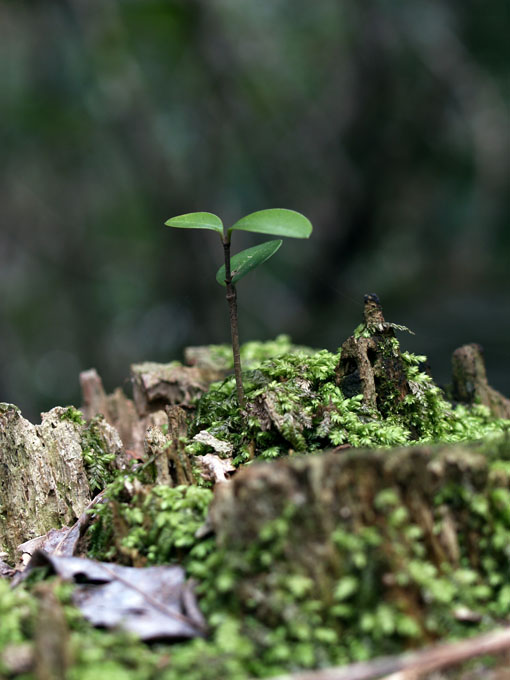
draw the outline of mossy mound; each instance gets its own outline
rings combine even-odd
[[[510,458],[510,440],[492,446],[418,447],[380,451],[353,451],[277,462],[244,470],[217,496],[211,509],[219,552],[213,557],[225,591],[214,595],[231,614],[236,613],[249,639],[257,641],[257,662],[291,668],[340,664],[395,652],[446,637],[462,637],[493,625],[510,616],[510,591],[506,576],[510,563],[507,546],[510,538],[510,493],[508,489],[508,462]],[[250,672],[258,672],[256,663]]]
[[[310,453],[342,445],[354,447],[386,447],[437,442],[455,442],[480,439],[500,433],[507,427],[507,421],[492,417],[487,407],[480,405],[468,406],[460,404],[453,406],[427,373],[420,368],[427,358],[404,351],[401,355],[407,381],[413,390],[401,401],[395,401],[383,416],[379,410],[364,403],[362,393],[346,397],[337,383],[336,369],[340,355],[324,350],[312,353],[299,350],[262,361],[257,367],[244,373],[246,412],[241,414],[237,402],[234,377],[212,384],[198,402],[196,416],[191,425],[191,435],[205,430],[218,439],[233,445],[235,465],[257,458],[266,460],[299,452]],[[186,450],[191,454],[208,453],[212,448],[190,439]]]
[[[333,447],[394,447],[412,443],[455,442],[480,439],[503,432],[509,423],[493,416],[487,407],[475,403],[451,405],[425,368],[426,357],[402,351],[395,331],[409,331],[403,326],[385,321],[379,299],[374,293],[364,300],[364,321],[342,345],[337,354],[293,346],[285,335],[269,343],[250,343],[242,348],[241,355],[246,362],[243,378],[245,397],[245,409],[239,410],[235,380],[232,376],[210,385],[208,391],[200,397],[191,425],[191,436],[202,432],[201,441],[190,441],[186,449],[189,454],[207,453],[212,449],[204,442],[211,436],[229,445],[235,466],[258,458],[267,460],[299,452],[311,453]],[[225,370],[229,349],[215,346],[203,353],[211,361],[215,356]]]

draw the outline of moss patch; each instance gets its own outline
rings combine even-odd
[[[117,471],[115,463],[115,453],[111,452],[100,425],[103,419],[102,416],[97,416],[84,425],[81,442],[83,458],[91,492],[96,493],[104,488],[115,479]]]
[[[196,559],[200,562],[208,551],[202,547],[211,543],[197,540],[195,534],[205,522],[209,505],[213,497],[212,490],[195,486],[181,486],[175,487],[142,485],[135,477],[128,478],[120,477],[110,486],[106,496],[106,502],[97,509],[95,521],[89,531],[90,546],[88,554],[100,560],[111,560],[136,566],[180,562],[188,565]],[[198,565],[193,570],[195,574],[199,569]]]
[[[245,373],[246,414],[240,413],[237,404],[234,377],[212,384],[197,404],[197,414],[192,426],[192,434],[206,430],[219,439],[232,443],[235,453],[234,464],[238,465],[256,458],[266,460],[299,452],[310,453],[341,445],[356,447],[390,447],[414,443],[453,442],[481,439],[503,432],[508,426],[508,421],[493,418],[485,406],[454,406],[447,401],[430,376],[419,368],[426,358],[403,351],[402,358],[412,391],[403,401],[386,399],[387,408],[385,417],[376,409],[363,404],[362,395],[345,396],[335,381],[338,355],[323,350],[310,354],[299,351],[262,361],[257,368]],[[187,450],[191,455],[211,451],[206,445],[189,440]]]

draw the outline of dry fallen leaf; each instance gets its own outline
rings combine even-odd
[[[206,629],[205,622],[197,606],[191,584],[186,583],[184,570],[179,566],[158,566],[143,568],[128,567],[74,557],[63,557],[48,554],[41,550],[37,550],[23,573],[22,579],[37,567],[48,566],[65,580],[73,581],[78,584],[73,594],[73,601],[90,623],[95,626],[110,628],[119,626],[138,635],[142,640],[191,638],[203,635]]]

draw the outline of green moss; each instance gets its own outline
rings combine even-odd
[[[431,538],[418,526],[413,524],[396,488],[383,489],[377,500],[378,507],[389,506],[400,512],[399,521],[381,521],[375,526],[358,527],[356,534],[349,528],[336,528],[330,536],[326,572],[303,570],[304,559],[292,561],[292,553],[300,543],[298,528],[304,520],[297,511],[271,521],[251,544],[237,551],[234,544],[211,553],[201,574],[202,606],[216,632],[225,619],[237,621],[236,638],[254,646],[254,653],[242,660],[247,676],[263,676],[309,667],[338,664],[401,651],[409,646],[440,638],[466,637],[496,625],[501,618],[509,616],[510,596],[506,576],[510,563],[508,551],[510,523],[507,510],[508,494],[490,492],[486,503],[473,496],[468,488],[452,487],[436,495],[434,515],[438,533],[444,509],[453,497],[464,519],[458,533],[460,550],[458,564],[438,560],[431,547]],[[215,643],[213,639],[205,644],[212,655]],[[473,544],[481,547],[473,554]]]
[[[35,610],[35,604],[32,598],[22,589],[11,590],[8,581],[0,579],[0,650],[4,649],[7,645],[15,645],[23,642],[33,634],[33,617]],[[2,667],[1,656],[0,657],[0,671],[5,673],[6,669]]]
[[[346,398],[335,383],[338,355],[325,351],[287,351],[288,340],[277,339],[275,346],[244,345],[246,414],[239,413],[233,377],[212,385],[199,402],[185,450],[194,456],[211,450],[190,438],[202,429],[234,445],[236,465],[301,452],[312,453],[343,444],[359,447],[388,447],[405,444],[493,438],[485,451],[489,460],[488,489],[476,492],[468,485],[447,483],[431,500],[433,529],[420,523],[410,510],[400,488],[387,486],[373,496],[374,519],[353,525],[342,520],[316,544],[310,541],[310,521],[304,510],[288,504],[283,513],[267,523],[248,545],[218,545],[214,536],[199,537],[213,492],[196,486],[171,488],[142,485],[134,476],[114,480],[89,532],[91,556],[135,565],[180,562],[198,583],[199,604],[210,625],[210,637],[171,646],[171,664],[156,673],[151,659],[131,677],[202,680],[212,679],[239,680],[367,659],[380,654],[395,653],[437,638],[464,637],[492,625],[508,614],[510,587],[505,583],[510,560],[506,546],[510,543],[510,495],[506,487],[510,472],[508,422],[494,419],[484,407],[452,406],[421,367],[424,358],[403,352],[411,393],[402,403],[388,392],[386,416],[363,406],[361,395]],[[456,529],[456,557],[441,546],[448,529],[448,511],[463,519]],[[120,647],[108,632],[101,639],[98,664],[104,663],[101,649],[111,649],[110,664],[124,664]],[[229,361],[229,352],[217,346],[218,360]],[[300,557],[303,549],[311,554],[308,562]],[[85,659],[82,668],[97,668]],[[388,352],[398,348],[393,338]]]
[[[83,680],[107,668],[112,677],[171,680],[183,678],[239,680],[367,659],[380,654],[395,653],[437,638],[465,637],[488,628],[509,615],[510,593],[506,575],[510,566],[510,538],[509,491],[494,484],[474,492],[470,485],[448,483],[435,493],[430,505],[434,527],[433,535],[417,524],[416,519],[405,506],[404,490],[394,486],[382,487],[374,497],[375,519],[353,526],[343,519],[315,544],[305,506],[286,505],[282,513],[266,523],[248,544],[218,545],[213,537],[198,538],[197,530],[203,523],[213,493],[198,487],[141,487],[132,475],[128,480],[116,479],[109,490],[109,501],[99,509],[91,534],[95,556],[130,563],[165,563],[180,561],[197,581],[201,608],[210,624],[210,637],[173,645],[150,648],[123,634],[92,630],[72,607],[66,608],[75,660],[70,677]],[[0,646],[32,639],[31,617],[35,605],[24,590],[11,591],[0,581],[0,611],[3,622]],[[434,536],[442,536],[446,511],[455,512],[458,548],[457,560],[440,559],[432,548]],[[121,520],[124,534],[116,537],[107,529],[119,530]],[[308,562],[302,558],[303,550],[311,555]],[[110,554],[106,549],[109,544],[117,549]]]
[[[67,420],[78,425],[84,425],[86,421],[81,411],[77,409],[73,406],[68,406],[62,415],[61,413],[60,420]]]
[[[82,431],[81,443],[83,459],[90,487],[92,493],[97,492],[105,488],[115,477],[118,471],[115,465],[115,454],[110,452],[101,429],[100,424],[102,420],[102,416],[97,416],[86,423]]]
[[[54,592],[62,606],[69,631],[69,651],[73,662],[66,675],[69,680],[93,680],[100,676],[108,679],[153,680],[165,678],[165,670],[169,663],[170,645],[161,645],[151,648],[138,640],[135,636],[121,632],[107,632],[94,629],[85,621],[80,613],[71,603],[72,585],[54,581]],[[13,590],[6,581],[0,580],[0,674],[2,678],[18,677],[28,680],[35,678],[35,672],[26,672],[21,675],[12,671],[8,664],[8,656],[16,657],[16,649],[28,645],[33,654],[39,607],[39,601],[31,592],[30,586],[26,585],[19,586]]]
[[[315,350],[307,347],[294,345],[288,335],[281,334],[272,340],[262,342],[258,341],[244,342],[240,349],[240,353],[242,364],[245,369],[253,369],[257,367],[264,361],[287,354],[298,352],[306,354],[313,354]],[[213,361],[226,369],[233,370],[233,357],[231,345],[209,345],[209,350]]]
[[[82,427],[81,443],[83,459],[91,491],[96,492],[106,487],[114,478],[117,470],[114,464],[115,454],[109,452],[109,448],[101,428],[102,416],[97,416],[87,422],[81,411],[70,405],[60,416],[61,421],[68,421]]]
[[[363,404],[362,394],[346,398],[336,384],[335,369],[339,356],[324,350],[311,354],[297,351],[262,361],[254,370],[244,372],[244,382],[247,406],[245,416],[238,409],[234,377],[212,385],[198,403],[192,434],[204,430],[234,445],[234,463],[238,465],[256,457],[267,460],[297,452],[312,452],[345,444],[355,447],[390,447],[415,443],[452,442],[481,439],[502,433],[508,425],[507,421],[493,418],[486,407],[479,405],[471,407],[450,404],[430,377],[419,368],[426,358],[406,352],[402,355],[411,392],[403,401],[394,397],[391,384],[384,386],[385,402],[385,416]],[[189,454],[201,454],[210,450],[207,446],[190,440],[186,448]],[[392,337],[388,342],[399,344]]]
[[[105,501],[97,510],[95,520],[89,532],[91,556],[99,559],[140,564],[159,564],[177,561],[189,564],[196,559],[198,563],[194,573],[200,571],[200,566],[209,549],[210,542],[196,540],[195,535],[206,519],[208,507],[213,495],[211,490],[195,486],[181,486],[177,487],[136,485],[136,492],[132,495],[126,491],[126,480],[120,477],[108,488]]]

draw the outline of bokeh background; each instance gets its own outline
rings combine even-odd
[[[241,340],[268,339],[287,332],[297,342],[336,350],[361,319],[363,293],[378,292],[388,320],[410,326],[417,335],[400,337],[405,347],[429,355],[433,373],[440,383],[448,383],[451,350],[468,341],[483,344],[491,383],[510,394],[510,198],[510,40],[509,0],[358,0],[350,2],[337,0],[4,0],[0,2],[0,283],[0,400],[14,402],[31,418],[56,404],[79,403],[78,371],[95,366],[109,391],[126,380],[132,361],[180,359],[183,346],[229,341],[227,309],[222,290],[213,280],[223,252],[215,234],[163,228],[167,217],[196,210],[216,212],[228,223],[261,208],[284,207],[302,211],[316,227],[310,241],[287,240],[277,255],[238,286]],[[234,251],[261,242],[263,236],[235,233]]]

